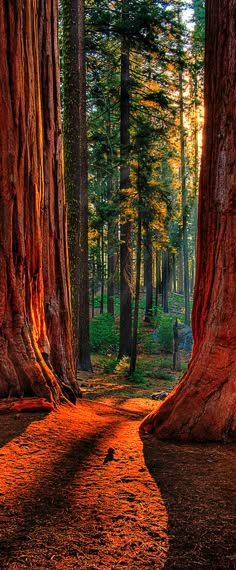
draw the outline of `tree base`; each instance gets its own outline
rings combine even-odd
[[[145,433],[154,433],[160,439],[205,442],[210,441],[231,442],[236,440],[236,362],[231,348],[209,344],[207,350],[203,345],[191,361],[188,369],[180,383],[169,397],[161,404],[159,408],[147,416],[141,424],[140,430]]]

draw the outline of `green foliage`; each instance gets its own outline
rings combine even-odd
[[[118,335],[116,327],[114,321],[112,317],[109,313],[105,313],[95,316],[94,318],[90,323],[90,348],[92,352],[99,352],[105,354],[110,351],[116,351],[118,347]]]
[[[145,384],[146,382],[145,377],[142,371],[142,370],[138,369],[140,368],[138,366],[137,369],[129,376],[129,380],[130,380],[135,384]]]
[[[154,339],[151,333],[146,333],[143,338],[142,346],[143,348],[143,352],[149,354],[154,354],[156,351],[157,353],[158,345],[157,340]]]
[[[158,360],[158,361],[154,360],[144,359],[140,361],[139,360],[137,371],[138,369],[139,374],[143,376],[145,382],[145,378],[149,377],[153,379],[161,379],[169,381],[175,381],[175,376],[161,369],[163,363],[166,364],[168,363],[168,368],[172,368],[172,360],[170,357],[169,359]]]
[[[152,377],[157,379],[161,379],[169,381],[174,381],[177,379],[172,375],[170,374],[165,371],[161,370],[155,370],[153,373]]]
[[[104,373],[109,374],[113,374],[116,368],[117,364],[117,358],[110,356],[109,357],[103,360],[101,360],[101,364],[103,365]]]
[[[161,350],[170,351],[172,351],[173,341],[173,318],[169,315],[163,314],[161,317],[159,326],[158,331],[158,340]]]
[[[118,375],[123,376],[127,378],[135,384],[145,384],[146,382],[142,366],[139,363],[135,370],[130,376],[129,373],[130,360],[128,356],[124,356],[118,363],[116,366],[115,371]]]
[[[169,357],[162,359],[158,361],[158,365],[161,369],[166,368],[172,368],[173,362],[173,361],[172,357]]]

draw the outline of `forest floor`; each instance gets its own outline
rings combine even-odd
[[[54,413],[18,413],[1,415],[0,446],[0,528],[1,532],[0,569],[7,570],[41,569],[66,570],[74,569],[89,570],[110,570],[179,569],[183,570],[206,569],[236,569],[236,519],[235,515],[236,461],[235,445],[184,445],[157,441],[152,435],[140,437],[139,426],[141,419],[158,404],[150,398],[155,384],[135,387],[113,375],[105,376],[96,366],[93,375],[84,374],[82,381],[84,396],[75,407],[62,406]],[[167,388],[164,379],[157,389]],[[108,454],[109,447],[114,449],[114,454]]]

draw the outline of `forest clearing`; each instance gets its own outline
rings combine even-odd
[[[1,492],[1,543],[0,566],[3,570],[68,570],[72,569],[105,570],[140,570],[170,568],[182,570],[208,569],[229,570],[236,568],[235,547],[235,515],[236,461],[234,445],[208,444],[182,444],[158,441],[153,435],[139,436],[140,420],[157,405],[139,389],[139,398],[124,395],[125,386],[119,388],[121,395],[113,395],[118,386],[111,377],[101,377],[96,369],[91,383],[102,385],[92,401],[87,399],[84,386],[84,398],[74,407],[62,406],[54,413],[9,414],[1,418],[0,450],[1,468],[0,476]],[[114,448],[114,460],[104,462],[109,448]],[[84,373],[84,384],[91,385],[90,373]]]

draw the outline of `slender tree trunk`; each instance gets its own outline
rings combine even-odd
[[[172,257],[172,270],[173,286],[173,292],[175,293],[177,292],[176,283],[176,256],[173,252]]]
[[[115,285],[114,281],[115,277],[115,265],[114,242],[114,223],[108,221],[108,274],[107,297],[107,310],[114,318],[114,303]]]
[[[131,285],[132,248],[131,245],[131,233],[132,229],[131,222],[127,217],[120,225],[120,321],[120,335],[119,358],[125,355],[130,355],[131,351],[132,325]],[[120,107],[121,118],[120,119],[120,152],[121,158],[120,181],[120,187],[121,193],[130,187],[129,144],[130,146],[130,114],[129,91],[129,45],[127,37],[122,39],[121,52],[121,84]],[[128,17],[128,0],[122,0],[122,16],[125,22]]]
[[[193,354],[188,370],[175,390],[157,411],[144,420],[142,427],[145,431],[155,430],[158,437],[203,441],[228,441],[236,438],[236,392],[235,387],[236,369],[235,356],[236,334],[236,271],[235,267],[236,249],[236,202],[235,198],[236,162],[236,151],[235,128],[236,121],[235,88],[236,45],[235,38],[235,0],[207,0],[206,5],[206,45],[205,68],[205,120],[203,142],[203,151],[199,192],[199,212],[196,280],[193,313],[193,327],[194,345]]]
[[[132,344],[131,355],[129,373],[130,376],[135,372],[137,355],[138,324],[139,310],[140,286],[141,262],[142,231],[141,201],[140,175],[140,167],[138,167],[138,179],[139,199],[138,218],[137,241],[137,247],[136,270],[135,300],[133,326]]]
[[[157,249],[156,252],[156,277],[155,296],[155,303],[156,309],[157,309],[159,301],[159,297],[160,283],[161,278],[160,261],[160,253]],[[156,310],[155,311],[156,313]]]
[[[152,262],[153,264],[152,255],[152,234],[149,225],[146,225],[145,229],[144,250],[145,275],[146,277],[145,281],[146,287],[146,294],[145,317],[145,322],[149,322],[152,316],[153,302],[153,288],[152,290],[153,282],[152,284],[153,278],[153,267]]]
[[[180,62],[179,77],[180,101],[180,136],[181,158],[181,179],[182,201],[182,221],[183,243],[183,250],[184,272],[184,285],[185,307],[185,324],[190,325],[190,310],[189,287],[189,278],[188,255],[188,238],[187,215],[187,199],[186,176],[185,140],[184,117],[184,109],[183,86],[183,75],[182,68]]]
[[[90,357],[89,338],[89,280],[88,257],[88,169],[87,146],[87,132],[86,109],[86,67],[85,44],[85,25],[84,0],[78,0],[79,30],[79,128],[79,154],[80,176],[80,228],[79,251],[79,323],[78,356],[77,365],[79,369],[90,371],[92,368]]]
[[[184,289],[183,270],[183,249],[182,242],[181,242],[179,250],[178,269],[178,293],[182,295],[184,294]]]
[[[93,250],[92,257],[92,298],[91,302],[92,318],[94,318],[95,312],[95,255]]]
[[[101,297],[100,310],[100,314],[103,314],[104,310],[104,273],[105,269],[104,264],[105,260],[104,259],[104,229],[102,225],[101,234]]]
[[[108,220],[107,240],[108,244],[107,246],[108,252],[108,260],[107,265],[108,269],[107,292],[107,310],[114,318],[114,295],[115,291],[114,289],[115,267],[114,243],[115,241],[115,227],[114,216],[110,213]],[[112,201],[113,191],[113,182],[111,168],[112,170],[112,164],[111,139],[111,126],[110,107],[110,103],[108,100],[107,124],[106,126],[108,142],[110,150],[108,154],[108,158],[107,165],[109,173],[107,179],[107,199],[109,205]]]
[[[198,104],[199,98],[199,87],[198,82],[197,71],[195,70],[193,81],[194,81],[194,213],[193,217],[194,229],[194,261],[195,259],[194,268],[195,271],[196,260],[197,238],[197,233],[198,211],[198,196],[199,174],[199,125],[198,112],[199,102]]]
[[[168,251],[163,251],[162,254],[162,298],[163,310],[165,313],[169,313],[168,302],[169,280],[169,260]]]
[[[0,3],[0,75],[1,79],[0,100],[0,177],[1,181],[0,196],[0,374],[0,396],[38,396],[52,402],[63,400],[63,393],[73,401],[78,391],[75,381],[72,349],[70,292],[66,232],[67,215],[62,175],[62,151],[57,31],[58,8],[56,0],[43,1],[38,5],[20,0],[16,3],[6,2]]]
[[[78,52],[79,48],[78,27],[78,0],[62,0],[63,12],[63,77],[64,109],[63,131],[65,174],[65,180],[66,196],[68,204],[68,238],[71,285],[73,334],[73,344],[74,358],[76,363],[78,348],[78,329],[79,307],[79,258],[78,254],[79,248],[79,230],[80,208],[80,187],[79,140],[80,124],[78,111],[80,98],[79,89],[79,65]]]

